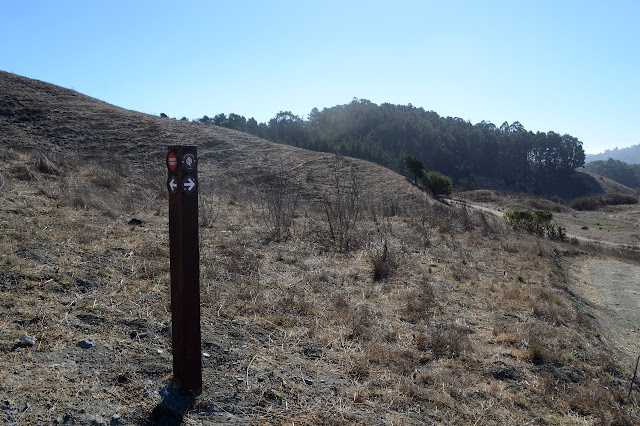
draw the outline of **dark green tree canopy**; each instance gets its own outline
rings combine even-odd
[[[412,155],[405,155],[403,160],[405,168],[409,173],[413,175],[414,180],[414,184],[417,184],[418,179],[422,178],[425,171],[425,166],[423,161],[419,157]]]
[[[585,155],[581,142],[571,135],[552,132],[534,132],[526,130],[520,122],[504,123],[498,127],[487,121],[473,124],[460,118],[439,116],[436,112],[408,105],[377,104],[365,99],[354,99],[350,103],[322,109],[313,108],[306,120],[288,111],[280,112],[266,124],[231,116],[210,119],[206,115],[196,121],[236,128],[273,141],[319,151],[334,152],[375,162],[401,173],[408,172],[416,181],[419,177],[406,167],[404,160],[409,153],[424,160],[427,169],[437,171],[452,178],[455,185],[462,187],[474,187],[477,177],[501,180],[513,187],[533,188],[538,184],[567,176],[575,169],[584,165]]]
[[[438,172],[432,171],[427,171],[422,177],[422,182],[425,187],[430,190],[435,198],[439,199],[444,196],[449,196],[452,192],[452,182],[450,178]]]

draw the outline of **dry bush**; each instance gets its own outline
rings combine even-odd
[[[268,230],[277,241],[284,237],[290,236],[299,200],[299,196],[293,188],[291,181],[293,177],[290,171],[286,170],[282,162],[275,173],[264,176],[261,191],[262,216]]]
[[[356,340],[364,342],[371,341],[374,335],[372,330],[373,320],[373,316],[367,305],[362,305],[351,313],[351,330],[347,337],[350,340]]]
[[[427,332],[417,337],[416,341],[421,350],[430,350],[435,358],[455,358],[472,350],[472,346],[465,329],[455,324],[433,324],[428,327]]]
[[[9,185],[7,184],[9,183],[7,178],[5,177],[3,173],[0,172],[0,190],[6,191],[7,190]]]
[[[62,166],[58,164],[45,154],[41,152],[36,155],[37,169],[40,173],[51,175],[59,176],[63,174],[63,170]]]
[[[199,193],[198,203],[199,213],[199,222],[201,227],[208,228],[213,226],[216,222],[220,214],[221,209],[220,204],[220,200],[215,198],[211,196],[207,196]]]
[[[125,182],[125,178],[122,174],[110,169],[93,169],[90,174],[88,181],[97,187],[106,190],[110,192],[115,191],[121,187]]]
[[[587,251],[613,257],[638,263],[640,263],[640,247],[634,246],[625,246],[619,245],[615,246],[608,244],[603,244],[598,242],[589,241],[581,243],[581,247]]]
[[[413,231],[410,235],[422,248],[428,248],[431,244],[433,231],[429,212],[422,208],[420,208],[417,212],[413,212],[408,216],[407,220],[410,227]]]
[[[376,247],[369,251],[369,257],[372,267],[374,281],[385,279],[392,275],[398,266],[397,256],[389,250],[387,241],[383,240],[382,247]]]
[[[356,236],[357,228],[361,221],[362,199],[362,193],[360,179],[354,167],[346,171],[342,168],[340,159],[337,155],[331,165],[330,175],[332,180],[332,184],[329,192],[324,194],[322,198],[322,207],[324,212],[324,216],[330,237],[335,242],[339,249],[348,252],[356,245]]]
[[[405,311],[410,321],[413,320],[420,321],[425,320],[431,316],[433,308],[435,305],[435,295],[432,284],[428,280],[428,276],[425,275],[420,281],[417,289],[407,293],[405,297]]]
[[[569,309],[562,301],[560,297],[551,293],[549,290],[541,289],[537,293],[531,304],[534,317],[535,316],[541,318],[555,325],[562,324],[566,324],[576,318]]]
[[[477,212],[479,226],[483,236],[492,235],[496,235],[500,234],[504,231],[504,227],[502,222],[497,219],[494,215],[482,212]]]
[[[571,200],[570,207],[576,210],[596,210],[605,206],[631,204],[637,204],[640,199],[636,196],[624,194],[612,193],[607,194],[597,195],[596,196],[579,198],[572,201]]]

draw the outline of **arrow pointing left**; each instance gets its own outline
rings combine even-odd
[[[178,186],[175,175],[174,177],[173,175],[171,178],[170,176],[168,183],[168,187],[170,194],[175,194],[177,190]]]

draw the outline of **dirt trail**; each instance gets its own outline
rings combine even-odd
[[[592,307],[591,313],[595,316],[597,323],[603,334],[603,338],[610,340],[622,353],[631,365],[640,353],[640,266],[625,263],[609,259],[596,259],[592,258],[572,265],[575,278],[575,291],[590,302]]]

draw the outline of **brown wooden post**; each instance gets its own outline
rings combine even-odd
[[[168,146],[167,164],[168,170],[169,214],[170,260],[172,328],[173,362],[174,378],[179,385],[182,393],[188,395],[198,395],[202,393],[202,371],[201,348],[199,272],[198,205],[197,146],[179,146]]]

